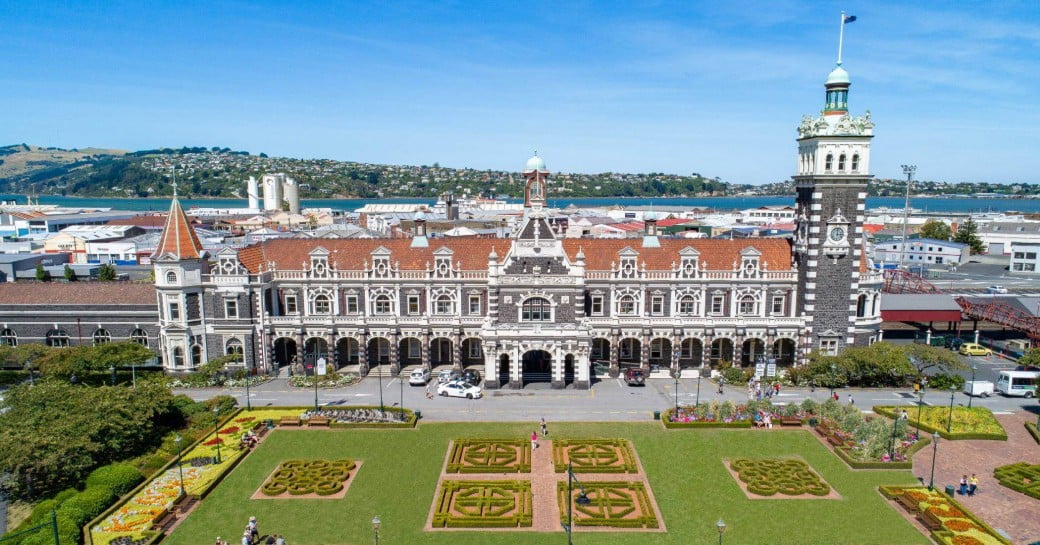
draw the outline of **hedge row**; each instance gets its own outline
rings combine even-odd
[[[913,424],[921,429],[930,433],[938,432],[940,436],[948,440],[993,440],[1006,441],[1007,437],[1006,432],[996,433],[968,432],[948,432],[943,428],[936,428],[926,423],[916,421],[912,420]],[[899,417],[893,408],[889,407],[875,406],[871,409],[876,413],[889,418],[894,419]]]
[[[1025,425],[1026,429],[1037,443],[1040,444],[1040,430],[1038,430],[1036,423],[1030,422],[1026,422]]]
[[[664,411],[661,416],[661,421],[665,428],[670,429],[687,429],[691,428],[695,429],[700,428],[704,429],[717,428],[752,428],[752,420],[741,420],[730,422],[671,422],[671,416],[675,411],[674,407]]]
[[[556,473],[566,472],[570,464],[576,473],[637,473],[638,469],[630,442],[626,439],[614,438],[616,439],[592,439],[554,440],[552,444],[554,469]],[[608,453],[612,451],[620,456],[621,465],[600,465],[582,462],[575,454],[579,454],[583,451],[590,455],[602,450]]]
[[[1024,462],[1017,463],[998,467],[994,469],[994,477],[998,482],[1001,485],[1034,498],[1040,499],[1040,465],[1034,465]]]
[[[861,461],[855,460],[848,451],[848,447],[834,447],[834,452],[840,458],[852,469],[865,469],[869,470],[878,469],[891,470],[912,469],[912,458],[914,454],[932,442],[929,436],[922,436],[921,439],[914,443],[905,453],[907,461],[903,462]]]
[[[336,461],[316,460],[291,460],[283,462],[262,486],[260,491],[269,496],[278,496],[287,492],[291,495],[297,495],[316,494],[322,496],[332,495],[341,491],[344,487],[343,483],[350,477],[350,472],[357,467],[354,461],[345,459]]]
[[[531,473],[531,444],[528,440],[505,439],[500,440],[486,439],[455,439],[452,443],[452,447],[446,467],[446,472],[451,473]],[[507,454],[512,453],[511,460],[501,463],[473,463],[485,461],[480,459],[484,453],[481,449],[492,449],[497,453],[500,448]]]
[[[571,506],[574,514],[573,525],[580,526],[622,528],[658,528],[659,524],[643,482],[601,482],[584,482],[584,492],[593,501],[588,505],[580,505],[575,502]],[[631,499],[633,505],[638,504],[641,515],[631,516],[635,511],[630,508],[624,511],[614,511],[610,505],[597,505],[596,498],[616,498],[627,496]],[[568,498],[568,483],[564,481],[557,481],[557,496],[562,525],[567,523],[568,501],[574,501],[574,497]],[[610,512],[605,517],[602,509],[606,509]],[[571,494],[578,491],[571,489]]]
[[[503,528],[530,527],[533,523],[532,493],[530,481],[523,480],[509,481],[465,481],[448,480],[442,481],[431,526],[438,528]],[[482,496],[485,489],[492,489],[501,497],[511,494],[514,501],[514,508],[512,514],[503,516],[469,516],[452,513],[452,508],[456,496],[474,493]]]
[[[791,459],[735,459],[730,462],[730,468],[738,474],[738,478],[747,486],[748,492],[761,496],[772,496],[778,493],[793,496],[808,494],[816,496],[825,496],[830,493],[830,488],[804,461]]]

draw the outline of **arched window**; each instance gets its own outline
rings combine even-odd
[[[226,343],[225,352],[226,355],[233,355],[237,356],[237,361],[242,361],[244,352],[242,340],[237,339],[231,339]]]
[[[532,297],[524,301],[522,305],[521,321],[529,322],[546,322],[551,320],[551,306],[548,300],[540,297]]]
[[[688,316],[697,314],[697,300],[691,295],[685,295],[680,298],[679,305],[679,314]]]
[[[879,313],[879,309],[880,295],[876,294],[873,296],[872,311],[871,316],[877,316]]]
[[[851,162],[851,172],[858,172],[859,170],[860,157],[859,154],[853,154]]]
[[[861,318],[866,316],[867,309],[868,305],[868,298],[866,294],[862,294],[858,296],[857,305],[857,317]]]
[[[53,329],[48,332],[46,336],[46,345],[52,347],[68,347],[70,344],[70,339],[65,329]]]
[[[102,328],[98,328],[93,334],[92,339],[95,346],[111,342],[111,336],[107,329]]]
[[[191,351],[192,367],[199,367],[202,363],[202,347],[197,344],[191,346]]]
[[[130,340],[139,344],[143,346],[147,347],[149,342],[147,333],[141,328],[136,328],[131,332],[130,336]]]
[[[388,295],[377,295],[373,303],[373,310],[374,314],[379,314],[383,315],[391,313],[391,301]]]
[[[618,301],[618,315],[636,315],[636,303],[635,298],[631,295],[622,295]]]
[[[0,346],[4,346],[17,347],[17,335],[12,329],[8,328],[4,328],[0,333]]]
[[[328,295],[323,294],[319,294],[314,297],[312,307],[312,314],[329,314],[331,311],[331,301]]]
[[[173,363],[174,367],[184,367],[184,352],[182,348],[178,346],[174,348],[173,353]]]
[[[838,168],[839,171],[845,171],[846,161],[846,155],[842,153],[839,157]]]
[[[435,314],[444,315],[449,315],[454,313],[454,306],[452,298],[447,294],[438,296],[435,302]]]
[[[740,298],[738,305],[738,312],[742,315],[753,315],[757,314],[757,302],[754,296],[750,295],[745,295]]]
[[[176,272],[172,271],[168,271],[166,274],[166,283],[170,284],[174,284],[177,283],[177,276]]]
[[[831,171],[833,166],[833,156],[832,154],[828,154],[825,159],[825,163],[824,170],[827,171]]]

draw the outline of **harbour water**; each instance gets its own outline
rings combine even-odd
[[[758,196],[754,197],[641,198],[569,198],[549,199],[550,206],[563,208],[572,205],[579,207],[604,207],[616,205],[624,206],[699,207],[721,210],[738,210],[769,205],[794,205],[794,196]],[[922,211],[935,213],[1002,212],[1040,213],[1040,199],[996,199],[923,197],[911,199],[911,206]],[[145,211],[163,211],[169,208],[169,198],[135,198],[131,199],[48,196],[39,196],[39,203],[73,207],[104,208]],[[304,208],[309,207],[331,208],[335,210],[354,210],[370,203],[434,203],[436,199],[412,198],[394,199],[303,199],[301,203]],[[245,199],[187,199],[180,199],[184,207],[229,208],[245,207]],[[897,197],[867,197],[867,209],[885,207],[902,209],[905,199]],[[0,194],[0,200],[14,200],[21,204],[26,202],[25,195]],[[510,202],[520,202],[517,198]]]

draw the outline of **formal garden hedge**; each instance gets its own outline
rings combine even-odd
[[[1036,423],[1030,422],[1026,422],[1025,427],[1030,434],[1037,443],[1040,444],[1040,430],[1038,430]]]
[[[936,490],[929,490],[925,487],[880,486],[879,490],[887,498],[896,500],[901,507],[913,516],[923,518],[925,513],[941,522],[941,528],[931,531],[931,535],[937,543],[953,545],[1013,545],[1010,541],[999,534],[991,527],[962,506],[959,502]]]
[[[913,455],[920,450],[931,443],[931,438],[927,436],[923,436],[904,451],[905,461],[863,461],[857,460],[848,447],[840,446],[835,446],[833,450],[837,456],[843,460],[850,468],[871,470],[876,469],[892,470],[899,469],[905,469],[909,470],[913,468],[912,459]]]
[[[1040,500],[1040,465],[1034,465],[1024,462],[1017,463],[998,467],[994,471],[994,477],[998,482],[1001,485]]]
[[[950,407],[934,406],[920,408],[921,416],[919,423],[917,415],[919,411],[919,407],[914,407],[907,411],[907,415],[910,425],[931,433],[938,432],[941,437],[950,440],[996,440],[1007,441],[1007,435],[1005,430],[989,409],[982,407],[971,407],[958,406],[953,408],[951,432],[946,432],[946,424],[950,416]],[[909,407],[873,406],[873,412],[891,418],[898,418],[897,411],[907,410]]]
[[[433,528],[504,528],[531,527],[533,522],[532,493],[530,481],[522,480],[481,481],[446,480],[441,482],[436,501],[432,522]]]
[[[571,506],[574,526],[618,528],[659,528],[659,523],[644,483],[636,482],[591,481],[583,483],[583,489],[589,501],[588,505],[577,504],[576,497],[583,490],[571,488]],[[560,480],[557,484],[557,493],[561,522],[565,525],[568,521],[568,483]]]
[[[329,427],[341,429],[370,428],[415,428],[418,418],[417,414],[413,410],[386,406],[382,408],[378,406],[352,406],[348,407],[321,407],[317,413],[313,412],[313,407],[288,407],[301,410],[301,417],[318,414],[329,418]],[[383,414],[387,415],[385,419],[381,418]]]
[[[293,496],[315,494],[321,496],[333,495],[343,490],[344,483],[351,476],[351,472],[357,468],[356,463],[352,460],[345,459],[336,461],[320,460],[290,460],[282,462],[261,487],[261,491],[268,496],[279,496],[287,493]]]
[[[446,472],[451,473],[531,473],[531,442],[524,440],[506,439],[502,440],[482,439],[455,439],[452,443],[452,447],[446,467]]]
[[[553,451],[553,462],[556,473],[566,472],[570,465],[575,473],[638,473],[638,468],[633,450],[630,443],[627,439],[562,439],[552,441]]]
[[[807,494],[815,496],[827,496],[832,489],[804,461],[792,459],[742,459],[730,460],[730,467],[747,487],[749,493],[761,496],[772,496],[778,494],[796,496]]]

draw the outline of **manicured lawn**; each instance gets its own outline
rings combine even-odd
[[[918,413],[921,412],[920,421],[921,429],[938,431],[942,436],[951,439],[1007,439],[1006,431],[988,408],[957,406],[953,408],[951,421],[951,413],[949,407],[943,406],[930,406],[921,408],[904,406],[897,407],[887,406],[876,406],[872,409],[877,413],[892,418],[897,416],[899,410],[907,410],[908,421],[911,426],[918,426]],[[950,426],[950,432],[946,432],[948,422]]]
[[[575,542],[606,545],[715,543],[715,522],[720,516],[727,524],[725,543],[815,544],[930,544],[875,490],[879,484],[917,485],[909,471],[852,471],[806,431],[702,430],[663,430],[660,423],[555,423],[550,438],[628,438],[642,462],[668,531],[664,533],[575,532]],[[196,545],[213,541],[218,536],[236,544],[250,515],[258,516],[261,533],[282,533],[290,545],[372,544],[372,516],[381,517],[380,544],[540,544],[566,541],[562,531],[549,535],[528,531],[493,531],[427,532],[423,530],[451,438],[528,438],[536,422],[521,424],[421,424],[414,430],[276,430],[229,476],[165,542],[170,545]],[[781,457],[800,456],[843,497],[839,500],[748,500],[723,463],[722,459]],[[248,499],[283,459],[348,459],[364,461],[343,500],[279,499],[252,500]]]

